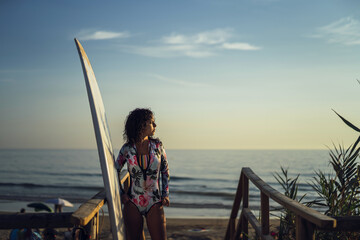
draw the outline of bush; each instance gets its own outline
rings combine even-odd
[[[287,209],[282,207],[280,210],[281,213],[280,218],[280,224],[278,236],[278,240],[289,240],[296,239],[296,234],[295,223],[296,215]],[[297,196],[298,190],[298,182],[299,174],[293,179],[288,176],[288,170],[281,167],[282,177],[279,173],[275,173],[274,176],[283,189],[284,191],[284,195],[296,201],[301,202],[305,196],[304,194],[299,200]]]
[[[329,154],[331,159],[330,162],[335,173],[326,175],[322,171],[317,171],[312,184],[311,183],[312,188],[316,191],[319,196],[319,198],[314,201],[314,205],[319,205],[325,207],[325,211],[324,214],[334,217],[341,216],[359,216],[359,209],[360,205],[359,192],[360,188],[359,179],[359,166],[356,161],[359,155],[360,148],[358,146],[360,140],[360,136],[352,147],[351,146],[346,149],[342,146],[338,147],[334,146],[334,150],[330,150]],[[359,239],[360,235],[359,233],[344,232],[317,232],[317,239]]]

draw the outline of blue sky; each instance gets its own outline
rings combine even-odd
[[[150,107],[155,113],[158,126],[157,135],[165,142],[165,147],[175,149],[321,149],[333,143],[351,144],[358,135],[342,123],[331,110],[333,108],[354,123],[360,122],[359,101],[360,86],[355,79],[360,79],[360,3],[356,1],[293,1],[271,0],[217,1],[200,0],[184,1],[80,1],[12,1],[2,0],[0,4],[0,130],[0,148],[96,148],[82,70],[73,39],[79,38],[92,64],[104,100],[114,147],[118,148],[123,143],[122,134],[124,120],[129,111],[137,107]]]

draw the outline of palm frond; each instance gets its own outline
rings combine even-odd
[[[360,129],[358,128],[350,122],[344,118],[334,110],[332,109],[343,121],[344,123],[353,129],[358,132],[360,132]]]

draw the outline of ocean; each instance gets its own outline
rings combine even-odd
[[[309,185],[315,175],[315,171],[320,170],[330,174],[329,157],[327,150],[175,150],[167,149],[170,172],[170,196],[171,206],[165,209],[166,217],[208,217],[229,218],[240,174],[242,167],[250,167],[257,175],[274,188],[283,193],[282,189],[273,176],[275,172],[281,173],[280,167],[288,168],[290,177],[295,177],[300,173],[298,197],[306,194],[305,200],[311,200],[317,198],[316,194]],[[16,212],[23,208],[28,212],[32,212],[33,208],[28,208],[27,204],[34,202],[39,202],[58,197],[63,198],[73,203],[75,207],[67,207],[62,210],[68,212],[74,211],[85,201],[93,196],[103,188],[103,183],[97,150],[0,150],[0,211]],[[259,192],[255,186],[250,183],[250,206],[255,212],[259,209],[260,201]],[[270,206],[277,207],[276,203],[270,202]],[[105,214],[107,213],[107,207],[103,207]]]

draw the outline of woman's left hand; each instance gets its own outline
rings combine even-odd
[[[170,204],[169,197],[166,197],[162,199],[162,205],[168,207]]]

